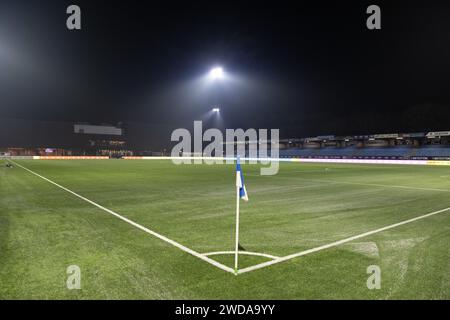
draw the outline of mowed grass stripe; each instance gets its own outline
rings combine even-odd
[[[450,298],[448,272],[450,232],[448,215],[435,216],[407,226],[383,232],[358,241],[362,248],[378,248],[378,255],[365,255],[363,250],[354,251],[352,246],[344,245],[296,259],[238,277],[233,277],[200,261],[177,250],[168,250],[164,243],[124,227],[119,221],[104,226],[95,233],[85,228],[108,220],[92,214],[84,214],[81,222],[72,212],[63,193],[40,187],[19,173],[23,170],[5,169],[0,177],[0,226],[9,225],[0,240],[10,249],[8,255],[1,252],[0,297],[21,297],[92,298],[150,298],[271,299],[364,298],[373,299],[415,297],[439,299]],[[263,252],[280,256],[302,251],[381,227],[450,205],[443,192],[305,181],[301,178],[322,179],[450,189],[450,180],[441,177],[449,174],[449,168],[439,167],[418,168],[346,165],[282,164],[278,176],[260,177],[257,165],[244,165],[250,201],[241,206],[242,245],[249,251]],[[115,211],[126,213],[127,217],[143,225],[147,225],[199,252],[233,250],[234,226],[234,166],[174,165],[169,161],[19,161],[26,166]],[[83,248],[87,244],[91,249],[70,262],[81,263],[86,279],[83,289],[77,293],[64,291],[65,268],[60,270],[60,289],[44,284],[53,276],[54,268],[40,269],[38,265],[64,255],[71,256],[66,247]],[[381,290],[369,291],[365,285],[367,277],[366,266],[377,263],[382,267],[383,283]],[[58,236],[59,246],[41,239],[51,239],[57,229],[71,232],[70,243],[64,243],[64,237]],[[46,207],[52,222],[46,224],[32,209],[34,204],[43,211]],[[69,231],[59,215],[81,223]],[[242,266],[249,266],[263,261],[243,257]],[[20,233],[31,241],[17,241]],[[24,202],[10,211],[16,201]],[[224,257],[223,263],[233,263]],[[41,229],[31,233],[32,227]]]

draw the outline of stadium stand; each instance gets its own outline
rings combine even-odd
[[[414,156],[419,157],[450,157],[450,147],[448,146],[440,145],[442,146],[434,145],[426,145],[416,149],[415,150]]]
[[[333,158],[402,159],[450,159],[450,131],[442,131],[440,132],[400,134],[382,134],[358,136],[334,137],[336,136],[323,136],[300,139],[287,139],[280,141],[280,157],[317,158]]]
[[[450,158],[450,146],[428,146],[414,147],[398,146],[396,147],[362,147],[358,148],[354,147],[344,147],[340,148],[332,147],[323,147],[318,149],[304,148],[306,149],[294,148],[284,149],[280,150],[280,157],[302,157],[306,158],[310,157],[319,158],[325,158],[329,157],[336,158],[395,158],[408,159],[417,157],[436,158]]]
[[[172,145],[168,141],[174,128],[167,126],[144,125],[136,123],[121,123],[116,126],[102,124],[98,125],[66,122],[52,122],[10,119],[0,119],[0,155],[6,153],[12,156],[107,156],[113,158],[120,158],[126,156],[153,156],[170,155]],[[450,131],[432,131],[434,132],[396,133],[365,135],[343,136],[325,135],[305,138],[280,139],[279,144],[279,158],[307,158],[392,159],[423,159],[450,160]]]
[[[397,146],[393,147],[372,147],[362,148],[357,151],[356,156],[371,157],[406,157],[412,152],[413,148],[405,146]]]

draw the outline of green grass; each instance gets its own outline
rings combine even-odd
[[[237,276],[227,273],[136,228],[16,166],[9,170],[3,164],[0,168],[0,299],[375,299],[450,299],[450,211],[328,249]],[[450,168],[434,166],[355,165],[282,163],[278,175],[261,177],[258,165],[243,165],[250,202],[241,202],[241,243],[247,250],[283,256],[392,224],[450,206]],[[201,253],[234,249],[235,200],[235,174],[233,165],[175,165],[168,161],[133,160],[30,161],[20,160],[20,164],[140,224]],[[66,285],[66,268],[73,263],[81,268],[81,290],[67,290]],[[381,290],[369,290],[366,285],[368,265],[380,265],[382,281]],[[241,256],[241,267],[251,266],[268,260],[261,257]],[[233,256],[213,256],[217,261],[233,267]]]

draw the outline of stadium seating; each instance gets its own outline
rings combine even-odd
[[[413,150],[411,147],[403,146],[397,146],[395,147],[372,147],[360,148],[357,153],[357,156],[368,157],[406,157],[410,155]]]
[[[280,156],[295,157],[306,157],[313,156],[317,149],[306,148],[302,149],[298,148],[290,148],[292,149],[288,149],[280,150]]]
[[[340,148],[336,147],[308,148],[292,148],[280,150],[280,157],[310,157],[325,158],[329,157],[346,158],[365,157],[369,158],[390,157],[400,158],[423,157],[450,157],[450,146],[427,145],[429,146],[417,147],[404,146],[384,147],[370,147],[358,148],[353,146]]]
[[[350,157],[354,155],[356,151],[356,147],[336,148],[338,147],[324,147],[326,148],[321,148],[316,150],[315,156],[324,157]]]
[[[443,146],[437,145],[427,145],[429,146],[424,146],[415,150],[415,152],[414,156],[419,157],[450,157],[450,147]]]

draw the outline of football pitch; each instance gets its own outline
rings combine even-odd
[[[235,228],[235,167],[231,165],[175,165],[169,160],[14,160],[14,168],[7,168],[4,160],[0,160],[0,299],[450,299],[450,167],[440,166],[280,163],[279,174],[272,176],[260,176],[260,165],[242,165],[249,201],[241,202],[239,274],[233,275]],[[81,290],[69,290],[66,285],[69,265],[78,265],[81,272]],[[381,273],[381,289],[368,289],[368,266],[378,266]]]

